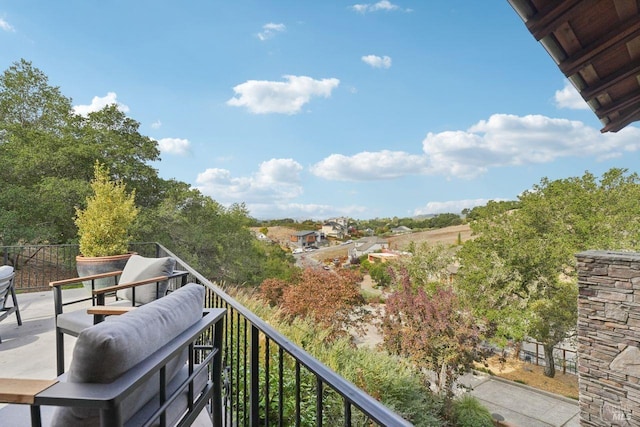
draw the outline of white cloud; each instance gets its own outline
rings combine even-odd
[[[338,86],[340,81],[335,78],[318,80],[305,76],[284,75],[285,82],[249,80],[232,88],[237,96],[228,100],[227,104],[231,106],[245,107],[251,112],[257,114],[277,113],[286,114],[295,114],[315,96],[330,97],[332,90]]]
[[[257,36],[260,40],[264,41],[273,37],[278,33],[286,31],[286,27],[284,24],[268,23],[262,26],[262,32],[258,33]]]
[[[370,210],[362,206],[356,206],[338,207],[329,205],[319,204],[286,203],[264,204],[248,203],[246,205],[252,216],[261,219],[291,218],[298,220],[312,219],[317,220],[323,220],[327,218],[341,216],[358,217]]]
[[[448,213],[453,213],[457,214],[461,213],[463,209],[470,209],[477,206],[484,206],[491,200],[502,200],[500,199],[468,199],[466,200],[459,200],[440,202],[428,202],[425,206],[415,209],[413,213],[414,216],[421,215],[430,215]]]
[[[187,139],[173,138],[163,138],[158,141],[159,148],[161,152],[166,153],[180,155],[184,155],[189,153],[190,149],[190,143]]]
[[[301,165],[292,159],[271,159],[260,164],[258,171],[249,177],[233,177],[228,169],[211,168],[197,175],[196,183],[203,194],[208,195],[223,204],[242,202],[249,204],[270,204],[285,203],[302,194],[303,190],[300,181],[300,173],[303,169]]]
[[[551,118],[539,115],[520,116],[501,114],[494,114],[487,120],[482,120],[465,131],[447,131],[439,133],[428,133],[422,144],[423,154],[414,154],[398,151],[361,152],[351,156],[333,154],[309,168],[316,175],[329,180],[363,181],[387,179],[416,174],[433,175],[461,178],[472,178],[484,173],[491,168],[547,163],[566,157],[593,157],[599,160],[620,156],[625,152],[640,151],[640,129],[632,126],[626,128],[617,133],[601,134],[597,129],[586,126],[582,122]]]
[[[375,68],[385,68],[387,69],[391,67],[392,61],[389,56],[384,56],[382,57],[374,55],[361,56],[362,61]]]
[[[566,79],[564,88],[555,92],[554,100],[558,108],[576,109],[583,110],[589,110],[590,108],[586,102],[581,96],[575,87]]]
[[[94,96],[90,105],[78,105],[73,107],[74,112],[79,115],[83,116],[87,116],[89,113],[98,111],[108,105],[116,104],[118,109],[126,114],[129,110],[129,107],[117,101],[117,94],[114,92],[109,92],[106,96],[102,97]]]
[[[15,31],[14,27],[5,20],[2,18],[0,18],[0,29],[7,32],[15,32]]]
[[[159,129],[162,125],[162,123],[159,119],[151,124],[151,128],[154,129]]]
[[[330,180],[353,181],[361,181],[391,179],[410,174],[422,174],[427,172],[427,159],[421,155],[414,155],[399,151],[384,150],[379,152],[362,152],[352,156],[347,156],[339,154],[333,154],[312,166],[309,170],[315,175]]]
[[[363,13],[381,11],[390,11],[399,10],[400,8],[399,6],[394,4],[387,0],[382,0],[378,2],[371,4],[356,4],[350,7],[354,10],[359,13]]]

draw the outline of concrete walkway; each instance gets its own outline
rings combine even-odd
[[[460,383],[472,388],[470,393],[481,401],[484,406],[488,408],[495,418],[506,422],[513,426],[528,427],[544,427],[548,426],[565,427],[579,426],[579,406],[577,401],[493,376],[482,373],[467,374],[460,379]]]
[[[0,369],[3,377],[50,379],[56,378],[53,297],[51,292],[18,294],[18,299],[23,322],[23,326],[17,326],[14,315],[0,322]],[[468,374],[461,378],[460,383],[472,388],[471,394],[478,398],[496,418],[500,418],[514,426],[527,427],[550,426],[579,426],[578,415],[578,403],[570,399],[537,390],[527,386],[503,380],[484,374]],[[66,363],[68,367],[70,361],[75,338],[65,335]],[[73,289],[70,293],[83,294],[84,289]]]

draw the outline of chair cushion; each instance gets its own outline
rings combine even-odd
[[[160,276],[167,276],[171,274],[175,266],[175,259],[170,257],[156,258],[148,258],[133,254],[127,262],[120,277],[119,284],[124,284]],[[137,286],[135,290],[135,304],[146,304],[165,295],[169,281],[164,281],[159,284],[153,283],[147,285]],[[133,301],[133,292],[131,288],[118,291],[118,297],[127,299]]]
[[[201,318],[204,300],[204,287],[196,284],[189,284],[166,296],[120,316],[111,316],[101,323],[85,329],[81,332],[76,342],[67,381],[73,383],[111,383],[127,371],[154,353]],[[84,426],[99,425],[99,413],[96,409],[73,407],[57,408],[53,426]],[[146,402],[158,392],[159,383],[157,373],[122,402],[122,420],[128,420]],[[181,357],[175,359],[167,365],[167,382],[171,379],[185,362],[186,358]]]
[[[14,270],[15,269],[11,266],[7,265],[2,265],[4,266],[0,266],[0,281],[4,279],[8,278],[13,274]]]
[[[56,317],[56,326],[64,330],[68,335],[77,336],[83,330],[94,325],[94,316],[87,313],[87,308],[84,308],[73,311],[65,312]],[[114,307],[122,307],[131,306],[131,301],[123,300],[118,301],[107,304],[107,306]]]

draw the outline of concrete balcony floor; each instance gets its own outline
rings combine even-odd
[[[18,327],[15,315],[10,315],[0,323],[0,367],[1,377],[44,379],[52,379],[56,377],[56,356],[53,292],[45,292],[21,293],[17,296],[23,325]],[[76,338],[65,335],[65,362],[68,369]],[[64,295],[70,299],[77,298],[87,295],[86,291],[82,288],[65,290]],[[87,302],[74,305],[73,310],[89,307],[91,303]]]

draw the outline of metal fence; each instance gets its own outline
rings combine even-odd
[[[14,266],[16,290],[29,292],[49,290],[48,282],[77,277],[76,264],[76,257],[79,253],[78,245],[26,245],[24,246],[0,246],[0,254],[2,258],[2,265],[9,265]],[[145,256],[157,256],[159,249],[155,243],[137,243],[130,245],[130,250]]]
[[[568,373],[577,375],[577,352],[574,350],[564,348],[556,347],[553,352],[554,358],[554,365],[558,371],[561,369],[564,374]],[[520,351],[519,356],[521,360],[540,366],[546,366],[547,362],[545,358],[543,344],[533,341],[525,341]]]
[[[289,340],[163,246],[156,244],[144,243],[133,245],[130,249],[146,256],[172,256],[177,260],[176,269],[189,271],[189,282],[201,283],[207,290],[205,305],[210,308],[221,307],[226,308],[223,362],[225,426],[373,426],[411,426],[409,422],[328,368]],[[75,269],[75,257],[78,251],[77,245],[55,245],[48,246],[0,247],[6,264],[15,266],[17,288],[26,291],[47,289],[49,281],[77,276]]]

